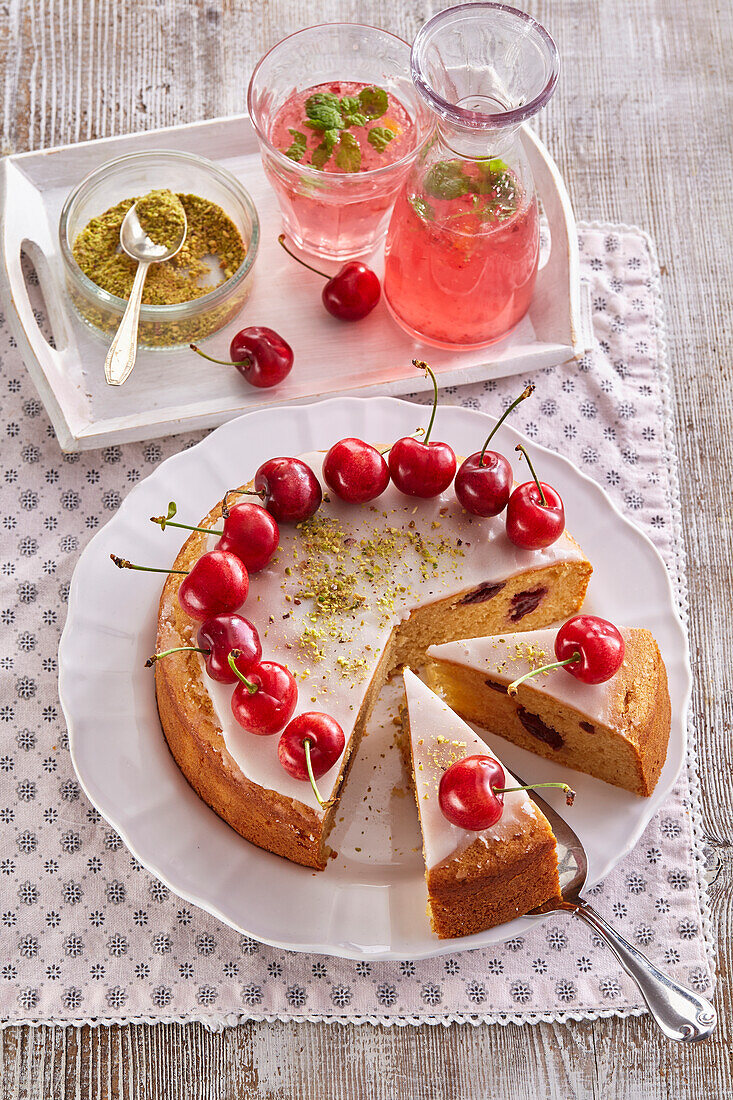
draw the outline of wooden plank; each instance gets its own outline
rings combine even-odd
[[[714,1040],[692,1049],[667,1044],[645,1019],[599,1021],[568,1026],[395,1028],[249,1024],[214,1036],[198,1025],[101,1029],[12,1028],[0,1033],[0,1097],[17,1097],[234,1098],[418,1098],[518,1097],[733,1098],[730,1027],[732,1004],[733,793],[731,789],[733,706],[728,647],[719,641],[733,636],[729,547],[733,514],[730,451],[733,440],[733,404],[730,400],[733,245],[729,204],[733,13],[729,5],[693,5],[684,0],[605,0],[604,4],[561,0],[524,0],[557,38],[564,65],[558,92],[538,127],[565,174],[578,216],[635,222],[649,229],[659,246],[671,357],[676,385],[675,428],[681,463],[685,545],[689,559],[691,629],[705,828],[719,873],[712,890],[720,976],[716,1002],[721,1022]],[[385,0],[312,0],[307,11],[294,0],[190,0],[13,0],[0,6],[1,151],[6,152],[132,131],[242,110],[251,63],[278,38],[306,23],[340,19],[378,23],[409,39],[438,3],[390,3]]]

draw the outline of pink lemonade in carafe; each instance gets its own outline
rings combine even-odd
[[[270,122],[268,139],[292,164],[292,170],[264,159],[264,165],[279,200],[287,232],[301,246],[343,257],[373,248],[376,228],[387,219],[397,189],[404,179],[407,167],[374,175],[374,171],[395,165],[415,148],[415,124],[405,107],[393,93],[377,86],[353,81],[330,81],[293,93],[279,108]]]
[[[440,346],[480,347],[493,343],[514,328],[528,310],[536,279],[539,251],[538,207],[534,194],[527,196],[517,177],[501,159],[479,161],[448,159],[435,162],[419,183],[415,172],[396,202],[387,237],[384,291],[387,304],[402,326],[419,339]]]

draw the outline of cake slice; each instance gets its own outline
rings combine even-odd
[[[670,731],[671,713],[666,672],[657,643],[647,629],[622,629],[626,653],[621,668],[609,681],[596,685],[584,684],[561,668],[542,673],[520,685],[515,696],[507,694],[507,686],[525,673],[555,660],[554,643],[557,627],[450,642],[429,647],[428,681],[458,714],[532,752],[642,796],[649,796],[655,787],[665,761]]]
[[[440,809],[437,791],[442,775],[452,763],[469,755],[495,755],[459,716],[409,669],[403,670],[406,702],[403,712],[403,748],[411,772],[422,832],[429,915],[433,931],[441,938],[468,936],[511,920],[559,895],[556,842],[548,821],[524,791],[505,794],[503,815],[495,825],[479,832],[465,830],[449,822]],[[507,787],[517,782],[505,768]]]

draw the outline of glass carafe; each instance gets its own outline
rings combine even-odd
[[[527,14],[501,4],[477,2],[460,5],[437,14],[419,31],[412,49],[412,75],[415,86],[435,116],[436,127],[416,161],[394,207],[387,238],[384,289],[389,308],[400,325],[419,340],[445,348],[474,348],[490,345],[511,331],[528,311],[535,283],[539,253],[539,214],[533,179],[521,142],[520,125],[546,105],[555,87],[559,66],[556,46],[546,30]]]

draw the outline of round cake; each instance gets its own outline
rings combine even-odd
[[[392,483],[373,503],[351,504],[330,495],[322,475],[323,452],[300,456],[313,469],[325,492],[316,515],[296,525],[281,525],[279,548],[266,568],[251,575],[249,593],[241,612],[259,631],[264,658],[285,665],[296,677],[299,699],[294,713],[322,712],[334,718],[345,732],[345,751],[318,784],[326,806],[320,806],[309,783],[298,780],[283,769],[278,756],[278,736],[256,736],[239,726],[231,710],[232,686],[216,682],[206,674],[202,656],[195,652],[177,652],[156,662],[156,694],[163,731],[177,763],[195,790],[223,819],[252,843],[303,865],[323,870],[330,854],[326,841],[342,786],[380,688],[395,668],[423,663],[428,646],[465,638],[536,629],[566,619],[581,607],[592,570],[577,543],[566,532],[546,550],[519,550],[507,537],[503,517],[483,519],[463,511],[452,490],[427,500],[404,496]],[[167,578],[160,601],[157,650],[195,644],[199,623],[186,614],[176,598],[183,576],[174,573]],[[174,564],[175,570],[188,571],[203,553],[215,548],[219,536],[198,531],[189,536]],[[222,504],[218,502],[198,526],[208,530],[221,526]]]

